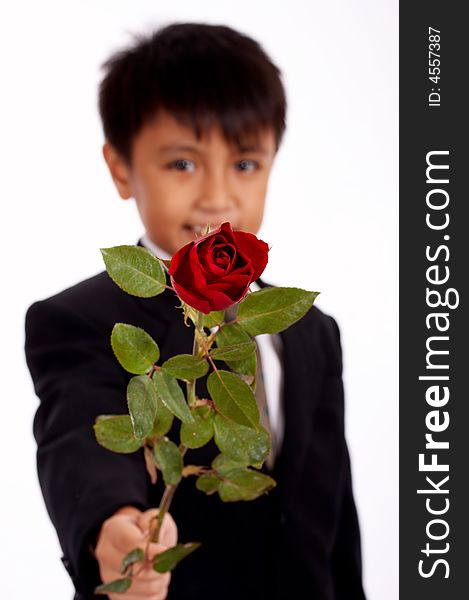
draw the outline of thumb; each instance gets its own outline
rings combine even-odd
[[[178,534],[177,525],[168,511],[164,516],[159,538],[159,543],[164,545],[169,548],[177,544]],[[137,523],[144,535],[148,535],[150,530],[150,526],[155,519],[159,512],[159,508],[151,508],[141,513],[137,519]]]

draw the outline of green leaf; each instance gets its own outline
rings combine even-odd
[[[228,371],[220,370],[216,372],[212,372],[208,378],[207,383],[208,390],[214,403],[220,412],[225,416],[242,425],[257,429],[259,425],[259,412],[254,394],[249,386],[237,375]]]
[[[157,394],[157,406],[156,417],[153,424],[153,428],[151,434],[153,436],[162,436],[166,434],[171,428],[173,421],[174,417],[172,413],[164,404]]]
[[[252,342],[251,338],[237,323],[233,323],[222,328],[218,333],[216,337],[216,343],[218,348],[221,349],[239,344]],[[226,364],[234,371],[245,375],[256,376],[256,354],[253,353],[244,359],[240,360],[225,360]]]
[[[127,401],[132,424],[136,438],[144,438],[151,433],[157,410],[157,397],[154,386],[151,379],[143,374],[132,378],[129,382],[127,388]]]
[[[276,486],[275,480],[268,476],[260,472],[245,468],[239,468],[228,472],[225,476],[225,478],[220,484],[218,489],[221,500],[225,502],[230,502],[244,500],[253,500]]]
[[[270,450],[271,443],[269,434],[265,428],[260,426],[258,430],[242,426],[220,415],[216,415],[214,420],[215,440],[217,446],[222,453],[233,460],[244,465],[253,465],[260,468],[267,457]]]
[[[256,350],[256,345],[254,341],[247,341],[238,344],[212,349],[210,354],[213,359],[226,361],[235,361],[245,359],[252,355]]]
[[[173,570],[180,561],[193,552],[201,545],[198,541],[193,543],[179,544],[155,556],[153,560],[153,569],[158,572],[162,573]]]
[[[223,454],[219,454],[219,455],[215,457],[211,464],[212,468],[222,475],[226,475],[230,471],[244,466],[246,465],[240,464],[227,456]]]
[[[190,380],[199,378],[206,374],[208,370],[208,364],[206,359],[188,354],[182,354],[173,357],[164,362],[161,368],[173,377],[184,380]]]
[[[238,323],[250,336],[266,333],[277,333],[287,328],[304,316],[313,304],[319,292],[310,292],[297,288],[266,288],[250,294],[240,303],[238,311]]]
[[[118,593],[127,591],[131,587],[132,579],[130,578],[126,578],[124,579],[118,579],[108,583],[104,583],[96,587],[94,591],[95,594],[106,594],[109,592],[113,592]]]
[[[166,280],[164,268],[160,261],[152,255],[150,251],[145,248],[138,246],[128,246],[124,245],[110,248],[102,248],[101,251],[106,268],[109,275],[118,286],[128,293],[135,296],[147,298],[155,296],[161,293],[165,290]]]
[[[136,439],[134,433],[130,416],[128,415],[99,415],[93,427],[97,441],[100,445],[109,450],[119,453],[132,453],[138,450],[144,443],[144,439]]]
[[[160,371],[153,374],[153,381],[158,397],[171,412],[182,421],[186,423],[193,422],[193,418],[180,386],[175,378],[171,376],[163,370]]]
[[[217,326],[224,322],[224,315],[225,315],[224,311],[213,311],[203,315],[203,326],[207,328],[212,328]]]
[[[234,501],[235,499],[244,500],[254,499],[250,495],[258,492],[262,493],[275,486],[276,482],[271,478],[251,469],[248,469],[243,465],[223,454],[219,454],[211,463],[212,468],[224,478],[226,485],[224,485],[223,493],[225,498],[232,496]],[[247,483],[248,492],[238,489],[245,487]],[[256,477],[257,474],[262,477]],[[230,501],[229,499],[224,501]]]
[[[136,548],[125,555],[122,561],[121,570],[121,574],[125,574],[128,569],[128,567],[136,563],[144,561],[144,551],[140,548]]]
[[[163,438],[158,440],[154,447],[154,454],[157,466],[162,472],[164,481],[166,485],[175,484],[180,480],[183,467],[183,460],[180,452],[175,443],[165,438]]]
[[[194,419],[193,423],[182,423],[180,431],[180,435],[181,443],[188,448],[192,449],[202,447],[212,438],[214,433],[213,424],[214,415],[215,411],[206,406],[202,406],[190,409]]]
[[[129,324],[120,323],[116,323],[111,334],[111,343],[114,353],[122,366],[131,373],[136,374],[144,374],[148,372],[158,360],[160,354],[158,346],[151,336],[142,329]]]
[[[215,475],[207,473],[199,476],[196,482],[196,487],[198,490],[210,495],[218,491],[218,487],[221,480]]]

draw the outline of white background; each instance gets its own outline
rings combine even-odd
[[[342,335],[346,397],[346,427],[352,462],[355,495],[361,523],[365,585],[369,600],[390,600],[398,597],[397,547],[398,537],[398,439],[397,352],[398,336],[397,63],[398,57],[397,4],[394,0],[270,1],[180,0],[173,4],[142,0],[81,0],[27,2],[19,0],[3,6],[0,21],[0,47],[2,82],[0,121],[1,132],[2,260],[2,416],[0,420],[2,485],[1,510],[2,597],[11,599],[71,600],[72,585],[59,559],[61,553],[56,535],[46,512],[37,480],[32,420],[38,403],[24,359],[24,314],[29,305],[104,269],[98,248],[133,243],[143,234],[134,201],[122,202],[116,193],[101,156],[102,134],[96,106],[99,66],[111,51],[130,41],[131,34],[175,21],[201,21],[230,25],[258,39],[283,72],[289,102],[288,129],[271,178],[265,222],[259,236],[273,245],[265,278],[269,282],[322,291],[316,305],[337,319]]]

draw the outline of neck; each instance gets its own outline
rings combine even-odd
[[[149,237],[147,233],[141,238],[141,243],[156,256],[161,259],[166,260],[170,260],[173,256],[153,242]]]

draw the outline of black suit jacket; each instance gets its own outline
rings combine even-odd
[[[285,435],[283,445],[272,472],[278,487],[252,502],[223,503],[216,494],[208,496],[196,489],[193,476],[182,480],[169,510],[178,525],[179,542],[200,541],[203,545],[172,572],[168,600],[261,600],[265,599],[362,600],[360,537],[352,491],[350,465],[344,434],[344,405],[340,337],[336,321],[313,306],[306,316],[280,335],[283,345]],[[145,469],[142,450],[126,455],[107,451],[96,442],[92,425],[99,414],[127,414],[126,387],[131,375],[124,371],[112,353],[109,336],[116,321],[143,327],[159,344],[161,352],[160,363],[177,353],[192,352],[193,328],[185,327],[175,294],[169,291],[146,300],[123,293],[105,271],[30,307],[26,316],[26,358],[40,403],[34,418],[33,430],[37,445],[37,469],[44,500],[64,553],[62,560],[77,588],[76,600],[94,599],[93,588],[100,583],[98,564],[88,547],[107,518],[123,505],[133,505],[142,510],[159,505],[163,487],[161,478],[152,486]],[[213,441],[202,448],[186,452],[185,463],[208,465],[219,452]],[[176,419],[168,436],[177,442],[180,422]]]

